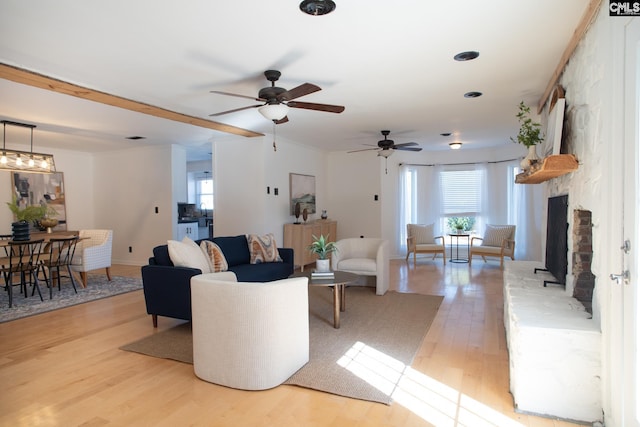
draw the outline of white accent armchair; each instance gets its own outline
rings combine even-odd
[[[309,326],[308,281],[306,277],[292,278],[263,283],[235,282],[235,276],[220,276],[224,273],[211,273],[193,276],[191,282],[193,357],[195,375],[205,381],[233,388],[247,390],[264,390],[280,385],[309,361]]]
[[[110,271],[112,254],[112,230],[107,230],[96,229],[92,230],[79,230],[79,236],[80,240],[77,245],[75,253],[70,267],[76,272],[80,272],[83,286],[87,287],[87,272],[90,271],[105,268],[108,280],[111,281],[111,275]]]
[[[336,242],[337,251],[332,254],[331,261],[332,270],[337,271],[344,271],[356,274],[376,277],[376,295],[384,295],[389,288],[389,242],[383,239],[371,238],[347,238]]]

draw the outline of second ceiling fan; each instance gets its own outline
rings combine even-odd
[[[379,150],[378,156],[388,157],[394,152],[391,150],[416,151],[420,151],[423,149],[415,146],[419,145],[418,143],[414,142],[403,143],[399,144],[395,144],[394,141],[387,138],[390,134],[390,130],[382,130],[381,133],[385,138],[377,142],[377,147],[350,151],[347,153],[362,152],[360,151]]]
[[[289,108],[296,108],[328,112],[337,113],[342,113],[346,107],[343,106],[295,101],[298,98],[321,90],[319,86],[309,83],[305,83],[289,90],[275,86],[275,82],[280,78],[281,74],[278,70],[268,70],[263,73],[267,80],[271,81],[271,86],[260,89],[258,97],[254,97],[226,92],[220,91],[210,91],[212,93],[249,99],[261,102],[261,104],[252,105],[234,109],[212,114],[209,116],[218,116],[253,108],[258,108],[261,114],[266,118],[277,124],[286,123],[288,119],[287,115]]]

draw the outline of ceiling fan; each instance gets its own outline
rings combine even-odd
[[[311,83],[305,83],[289,90],[275,86],[275,82],[280,78],[282,72],[275,70],[268,70],[263,73],[267,80],[271,82],[271,86],[260,89],[258,97],[254,97],[220,91],[211,91],[211,93],[245,98],[261,102],[263,103],[234,109],[212,114],[209,116],[218,116],[253,108],[258,108],[260,113],[266,118],[277,124],[285,123],[289,120],[287,116],[289,108],[296,108],[328,112],[337,113],[342,113],[346,107],[342,106],[294,101],[298,98],[321,90],[321,88]]]
[[[347,153],[362,152],[360,151],[379,150],[378,155],[387,158],[394,152],[391,150],[416,151],[420,151],[423,149],[415,146],[419,144],[415,142],[411,142],[399,144],[395,144],[393,140],[387,139],[387,137],[391,132],[388,130],[382,130],[381,133],[384,137],[384,139],[377,142],[377,147],[350,151]]]

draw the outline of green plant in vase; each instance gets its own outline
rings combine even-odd
[[[12,202],[8,202],[6,203],[18,222],[28,222],[36,221],[46,216],[50,209],[45,205],[29,205],[22,208],[18,205],[16,197],[14,195]]]
[[[312,244],[308,246],[308,250],[312,253],[318,256],[316,263],[316,270],[320,272],[326,272],[330,271],[329,266],[329,258],[330,254],[337,251],[337,246],[336,248],[335,242],[328,241],[329,235],[325,236],[321,235],[318,237],[312,234],[313,240]]]
[[[537,162],[539,158],[536,152],[536,145],[544,141],[544,136],[542,132],[540,123],[535,122],[529,117],[530,111],[530,107],[526,106],[523,101],[521,101],[518,108],[518,112],[516,115],[520,124],[520,128],[516,140],[512,137],[510,138],[512,142],[521,144],[528,148],[528,153],[521,163],[522,169],[526,170],[533,164]]]
[[[16,222],[12,223],[13,239],[16,240],[29,240],[30,236],[29,229],[29,224],[32,223],[37,227],[41,227],[39,221],[46,217],[56,216],[57,212],[55,209],[51,208],[45,204],[35,205],[29,205],[22,208],[19,205],[15,196],[14,195],[11,202],[6,202],[7,205],[16,218]]]

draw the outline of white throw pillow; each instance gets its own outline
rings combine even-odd
[[[407,224],[409,236],[414,236],[416,244],[431,244],[435,243],[433,230],[434,228],[434,224],[425,225],[415,224]]]
[[[187,237],[184,237],[182,241],[169,240],[167,243],[169,255],[171,260],[175,266],[194,268],[200,269],[204,273],[210,273],[211,271],[209,261],[201,249],[194,241]]]
[[[505,226],[487,225],[485,231],[482,243],[483,246],[501,246],[504,239],[508,239],[511,237],[514,226],[510,225]]]

